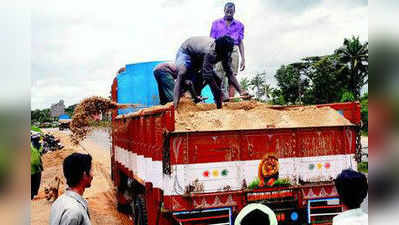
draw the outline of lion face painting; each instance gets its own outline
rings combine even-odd
[[[263,158],[259,165],[258,170],[259,181],[260,180],[259,186],[265,186],[265,184],[268,186],[273,186],[274,182],[278,179],[279,163],[277,157],[271,154],[266,154]]]

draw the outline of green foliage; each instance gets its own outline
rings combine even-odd
[[[253,90],[257,90],[255,92],[255,96],[257,100],[262,100],[266,98],[270,98],[271,92],[272,91],[270,86],[271,85],[267,84],[266,73],[265,72],[261,73],[257,73],[250,81],[250,86]]]
[[[244,91],[249,91],[250,85],[250,80],[246,77],[242,78],[240,81],[240,85],[241,89],[246,90]]]
[[[340,102],[351,102],[355,101],[355,98],[352,92],[346,91],[345,91],[342,96]]]
[[[256,189],[259,185],[260,181],[258,177],[256,179],[251,182],[248,186],[248,189]]]
[[[290,186],[291,184],[289,179],[287,178],[280,178],[276,180],[273,186],[274,187]],[[258,177],[256,179],[251,182],[248,186],[248,189],[254,189],[259,188],[259,185],[260,181]]]
[[[339,57],[340,61],[344,66],[343,74],[347,85],[347,89],[353,93],[356,100],[360,100],[360,93],[361,89],[364,85],[368,83],[368,42],[361,43],[358,37],[351,36],[353,37],[350,39],[345,38],[342,47],[336,50],[335,53]]]
[[[368,173],[368,162],[360,162],[358,165],[358,171],[364,173]]]
[[[287,103],[282,94],[282,91],[279,89],[273,89],[272,94],[271,93],[272,97],[271,104],[276,105],[286,105]]]
[[[39,109],[31,111],[31,122],[38,122],[42,123],[47,122],[51,122],[53,120],[50,115],[50,109],[46,109],[40,110]]]
[[[42,133],[41,129],[33,125],[31,127],[32,132],[33,131]]]
[[[308,80],[304,79],[301,79],[301,73],[299,68],[293,65],[282,65],[277,71],[275,75],[279,87],[281,91],[277,96],[275,92],[273,97],[277,97],[279,103],[283,99],[288,103],[295,104],[302,101],[303,96],[304,92],[308,85]],[[283,98],[279,97],[282,96]]]
[[[243,90],[254,92],[256,100],[260,101],[265,102],[265,100],[270,98],[272,94],[272,89],[268,83],[267,82],[267,76],[265,72],[261,73],[257,73],[252,79],[246,78],[246,77],[240,80],[240,85]]]
[[[305,58],[306,62],[303,71],[311,82],[311,86],[307,92],[307,100],[311,99],[311,102],[304,102],[307,104],[320,104],[340,101],[342,93],[344,92],[345,85],[344,85],[341,74],[342,70],[342,67],[339,63],[337,55],[331,55],[329,56],[318,57],[310,58]]]
[[[65,113],[71,117],[72,118],[74,111],[74,110],[77,105],[78,104],[75,104],[70,106],[66,108],[65,109]]]
[[[280,178],[276,180],[273,186],[287,186],[291,185],[290,180],[287,178]]]
[[[337,49],[332,55],[307,57],[298,62],[287,65],[282,65],[276,72],[275,77],[277,81],[278,89],[273,91],[272,95],[273,99],[273,103],[281,104],[283,99],[288,104],[319,104],[343,101],[350,101],[359,100],[360,96],[360,91],[363,86],[368,83],[368,43],[361,43],[358,37],[353,37],[350,39],[344,39],[343,46]]]
[[[38,110],[40,109],[32,110],[31,111],[31,121],[32,123],[39,122],[39,123],[52,122],[54,121],[54,118],[52,118],[50,113],[50,109],[46,108],[48,109]],[[72,117],[74,110],[77,104],[75,104],[65,108],[65,113]]]

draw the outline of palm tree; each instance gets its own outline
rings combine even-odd
[[[250,85],[250,80],[246,77],[244,77],[244,78],[240,80],[240,85],[241,89],[246,90],[244,91],[249,91]]]
[[[271,96],[272,90],[272,89],[269,84],[267,84],[266,82],[264,83],[263,84],[260,92],[261,96],[265,96],[267,101],[268,100],[269,100]]]
[[[360,93],[361,89],[364,85],[368,83],[368,41],[363,44],[359,41],[359,37],[354,37],[354,36],[350,39],[345,39],[342,47],[336,50],[336,54],[339,55],[341,63],[344,63],[345,67],[344,73],[348,82],[348,89],[353,93],[356,100],[360,100]]]
[[[259,99],[261,98],[263,94],[262,87],[264,85],[265,81],[264,76],[267,74],[265,73],[258,73],[251,79],[250,84],[253,87],[251,88],[256,88],[256,98]]]

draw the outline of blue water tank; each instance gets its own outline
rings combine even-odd
[[[130,64],[126,65],[126,70],[117,76],[117,81],[118,85],[117,94],[118,103],[133,104],[140,104],[141,106],[137,108],[121,109],[118,110],[118,114],[125,114],[136,111],[142,108],[150,107],[155,105],[159,105],[159,96],[157,84],[155,79],[153,75],[153,70],[155,66],[165,61],[153,61],[149,62]]]

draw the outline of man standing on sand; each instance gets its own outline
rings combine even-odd
[[[240,69],[242,72],[245,68],[245,62],[244,45],[243,41],[244,37],[244,25],[239,21],[234,19],[235,9],[235,5],[231,2],[227,2],[224,7],[224,17],[214,21],[211,28],[210,37],[216,39],[225,35],[231,37],[234,41],[234,46],[233,51],[231,55],[232,61],[231,65],[234,76],[237,76],[238,72],[239,56],[240,51],[241,59]],[[223,88],[226,96],[227,92],[229,92],[229,97],[234,97],[234,88],[232,84],[227,82],[227,79],[221,63],[217,63],[216,66],[216,72],[219,77],[223,80]]]
[[[223,69],[226,73],[228,80],[241,95],[248,95],[248,92],[242,90],[231,69],[231,55],[234,45],[234,40],[228,36],[224,36],[216,39],[204,36],[199,36],[197,37],[191,37],[184,42],[179,49],[176,57],[177,77],[174,92],[174,107],[177,109],[184,80],[188,80],[195,81],[192,83],[202,83],[200,90],[207,84],[210,86],[216,105],[218,109],[222,108],[223,93],[221,87],[222,80],[215,74],[214,69],[215,63],[222,62]],[[201,70],[201,74],[197,72]]]
[[[50,225],[91,225],[87,201],[82,197],[85,189],[91,186],[91,182],[93,178],[92,169],[92,158],[89,154],[73,153],[65,158],[63,164],[63,170],[68,186],[69,186],[65,193],[58,198],[52,205],[50,215]]]

